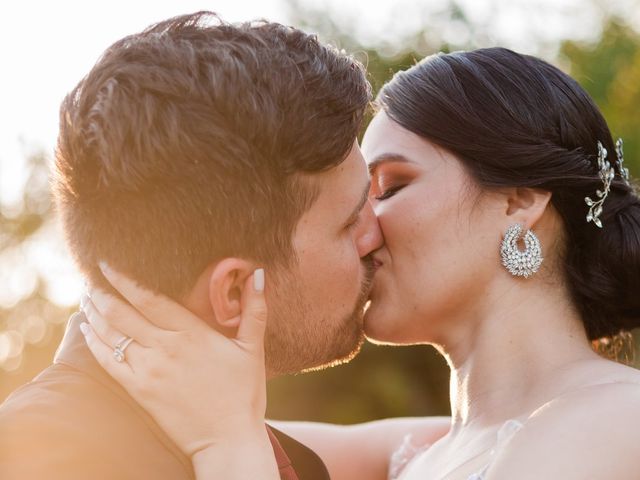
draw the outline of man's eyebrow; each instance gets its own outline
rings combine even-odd
[[[387,163],[396,162],[407,163],[411,163],[411,160],[402,155],[393,153],[382,153],[374,158],[368,165],[369,174],[373,175],[376,169],[381,165]]]
[[[371,180],[369,179],[366,184],[366,188],[365,188],[361,197],[356,207],[348,218],[348,223],[350,223],[356,219],[365,205],[368,200],[369,192],[371,184]]]

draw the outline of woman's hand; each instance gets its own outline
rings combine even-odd
[[[277,472],[264,421],[266,394],[263,340],[267,314],[264,296],[264,271],[260,269],[247,279],[242,294],[241,318],[235,338],[228,338],[212,329],[184,307],[163,296],[149,292],[120,274],[101,264],[105,276],[130,304],[96,289],[82,299],[82,308],[89,322],[81,326],[89,347],[99,363],[150,414],[186,455],[192,458],[196,467],[199,459],[206,464],[207,474],[212,475],[217,470],[227,478],[240,478],[260,472],[260,478],[270,478],[266,471]],[[116,360],[114,352],[119,342],[124,352],[122,361]],[[122,341],[128,337],[133,339],[128,345]]]

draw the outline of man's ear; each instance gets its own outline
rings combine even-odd
[[[507,208],[506,213],[509,225],[517,223],[521,224],[525,231],[535,226],[541,219],[551,199],[552,195],[550,191],[534,188],[519,187],[517,188],[509,189],[507,196]]]
[[[237,258],[226,258],[216,264],[211,273],[209,280],[209,299],[214,315],[214,319],[217,324],[224,329],[237,328],[240,321],[242,292],[247,278],[252,275],[256,267],[252,262]]]

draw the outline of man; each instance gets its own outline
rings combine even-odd
[[[362,66],[347,55],[319,43],[314,36],[273,23],[227,24],[204,12],[168,20],[114,43],[62,104],[54,192],[68,243],[80,270],[92,285],[112,291],[97,266],[102,259],[148,288],[179,301],[214,328],[230,335],[237,326],[229,313],[244,282],[259,265],[269,271],[269,317],[265,347],[267,374],[274,377],[352,358],[362,343],[361,315],[372,274],[371,252],[382,246],[382,238],[367,198],[368,179],[356,138],[371,93]],[[82,315],[74,315],[52,365],[0,406],[0,471],[3,479],[193,478],[192,465],[148,415],[101,369],[90,354],[79,331]],[[329,478],[321,460],[304,446],[274,430],[273,445],[284,478]]]

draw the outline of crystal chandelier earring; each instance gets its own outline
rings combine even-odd
[[[532,231],[528,230],[524,236],[525,251],[521,251],[517,245],[522,233],[522,225],[518,224],[514,224],[508,228],[501,245],[501,254],[503,266],[514,276],[522,276],[527,278],[537,272],[543,260],[540,241]]]

